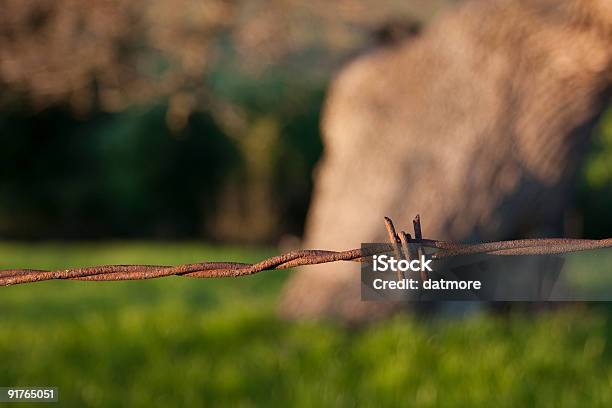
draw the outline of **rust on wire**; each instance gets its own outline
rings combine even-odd
[[[387,217],[384,217],[384,220],[390,242],[392,246],[394,254],[397,259],[401,259],[400,242],[393,223],[391,219]],[[396,271],[398,281],[405,278],[403,272],[399,270]]]
[[[389,237],[390,243],[378,245],[369,250],[355,249],[345,251],[311,250],[299,250],[269,258],[254,264],[234,262],[205,262],[172,266],[150,265],[107,265],[56,270],[16,269],[0,270],[0,286],[5,286],[59,279],[94,281],[136,280],[159,278],[169,276],[184,276],[198,278],[238,277],[255,274],[267,270],[285,269],[299,266],[319,264],[342,261],[352,261],[361,262],[366,258],[373,255],[393,251],[398,258],[414,259],[424,253],[426,248],[433,251],[430,255],[432,259],[441,259],[457,256],[479,254],[486,254],[504,256],[557,254],[612,247],[612,238],[600,240],[591,240],[556,238],[550,239],[529,239],[470,244],[465,244],[427,239],[422,237],[420,219],[418,215],[413,222],[415,238],[403,231],[398,235],[391,219],[385,217],[385,223]]]
[[[413,221],[413,226],[416,240],[417,244],[417,256],[419,260],[424,253],[422,245],[421,245],[423,240],[420,219],[420,215],[417,214]],[[422,270],[420,273],[421,280],[423,281],[427,280],[428,276],[426,271]]]

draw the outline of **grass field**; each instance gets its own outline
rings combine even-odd
[[[572,308],[541,315],[487,316],[479,313],[456,321],[445,317],[423,322],[404,315],[366,329],[349,329],[329,323],[290,323],[277,320],[274,313],[275,302],[287,272],[266,272],[253,277],[218,280],[167,278],[151,281],[95,283],[64,281],[0,288],[0,386],[59,386],[61,406],[126,406],[133,407],[294,405],[299,406],[542,406],[569,407],[612,406],[612,327],[606,306]],[[199,244],[117,243],[96,244],[0,244],[0,268],[20,266],[47,268],[108,263],[142,263],[165,264],[211,260],[254,261],[273,253],[267,249],[214,248]]]

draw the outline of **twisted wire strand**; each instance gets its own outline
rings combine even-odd
[[[254,264],[235,262],[207,262],[184,264],[174,266],[154,265],[105,265],[54,270],[22,269],[12,269],[0,270],[0,286],[5,286],[60,279],[91,281],[141,280],[173,276],[184,276],[196,278],[208,278],[237,277],[255,274],[267,270],[278,270],[307,265],[312,265],[342,261],[362,262],[370,256],[393,251],[401,256],[400,249],[415,245],[417,252],[424,248],[437,250],[430,256],[434,259],[441,259],[458,256],[481,254],[508,256],[557,254],[612,247],[612,238],[597,240],[569,239],[565,238],[539,239],[528,239],[467,244],[425,239],[421,237],[420,219],[417,215],[414,221],[415,239],[402,230],[400,239],[391,220],[385,216],[385,223],[391,243],[370,245],[364,249],[354,249],[343,251],[317,250],[298,250],[271,257]]]

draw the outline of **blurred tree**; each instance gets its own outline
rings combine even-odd
[[[75,0],[7,0],[0,3],[0,108],[45,112],[25,120],[46,123],[55,112],[67,128],[54,134],[54,148],[76,149],[90,142],[73,140],[67,133],[83,131],[90,125],[71,124],[66,110],[76,117],[101,126],[96,132],[115,144],[111,153],[135,158],[126,164],[132,170],[119,172],[109,153],[102,160],[107,163],[109,195],[118,194],[125,205],[125,217],[140,208],[140,218],[156,207],[150,199],[146,209],[141,204],[150,196],[141,190],[151,178],[134,169],[146,144],[171,143],[167,132],[182,138],[194,112],[207,112],[239,152],[236,167],[226,175],[216,207],[224,209],[205,223],[211,236],[227,239],[239,239],[245,236],[240,230],[248,225],[250,240],[275,238],[282,231],[301,232],[301,218],[306,213],[311,183],[310,172],[321,150],[316,123],[324,85],[333,65],[370,40],[370,33],[387,20],[405,18],[424,20],[449,0],[386,1],[375,5],[366,0],[344,0],[339,2],[292,0],[261,1],[257,0],[92,0],[85,3]],[[137,142],[132,134],[151,123],[146,117],[156,117],[149,140]],[[164,113],[157,108],[136,120],[131,113],[133,106],[165,105]],[[80,188],[71,171],[72,195],[82,198],[77,192]],[[214,171],[212,162],[206,162],[206,170]],[[116,116],[103,116],[102,112],[120,114]],[[124,201],[129,189],[132,199]],[[56,152],[58,159],[67,153]],[[55,178],[58,187],[64,181]],[[165,115],[165,125],[158,120]],[[141,150],[130,150],[138,144]],[[59,133],[66,133],[61,142]]]
[[[445,240],[496,240],[538,235],[563,235],[563,216],[575,200],[576,176],[598,120],[605,109],[612,80],[612,4],[607,0],[476,0],[465,3],[440,17],[414,39],[376,50],[348,65],[331,85],[323,121],[325,155],[320,165],[306,230],[306,246],[317,248],[354,248],[365,242],[388,240],[380,222],[384,216],[392,216],[399,225],[410,225],[413,215],[421,213],[428,237]],[[325,265],[293,274],[283,297],[282,311],[290,317],[335,317],[357,321],[371,319],[397,306],[382,302],[362,302],[355,267],[347,263]],[[601,183],[609,182],[609,155],[599,152],[594,159],[588,172]]]
[[[304,59],[316,55],[319,63],[303,66],[299,73],[309,78],[326,73],[326,60],[361,46],[364,38],[376,26],[390,18],[416,15],[423,20],[448,0],[406,2],[390,0],[375,6],[364,0],[345,0],[338,2],[291,0],[262,1],[256,0],[111,0],[91,0],[85,4],[77,0],[5,0],[0,5],[0,81],[4,86],[0,94],[4,101],[10,100],[10,95],[24,95],[38,108],[67,101],[78,114],[99,107],[105,111],[118,111],[135,102],[147,102],[161,95],[179,95],[170,99],[171,123],[178,126],[189,110],[211,101],[205,78],[220,60],[226,65],[228,53],[239,59],[230,62],[250,72],[258,72],[267,67],[291,59],[297,68]]]
[[[0,173],[0,234],[6,237],[33,238],[67,237],[90,238],[106,235],[121,237],[141,236],[174,237],[206,234],[204,217],[216,211],[216,197],[226,174],[239,165],[237,147],[218,129],[208,114],[191,114],[188,122],[180,133],[174,134],[164,125],[165,106],[159,105],[151,108],[132,108],[122,113],[110,114],[99,113],[86,121],[76,121],[64,110],[50,108],[32,116],[18,111],[0,116],[0,155],[0,160],[9,164]]]

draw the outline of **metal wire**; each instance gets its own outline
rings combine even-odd
[[[253,264],[234,262],[204,262],[172,266],[150,265],[106,265],[56,270],[14,269],[0,270],[0,286],[6,286],[58,279],[96,281],[137,280],[159,278],[173,275],[200,278],[238,277],[255,274],[267,270],[274,270],[341,261],[354,261],[361,262],[372,255],[393,251],[398,257],[403,253],[408,260],[420,255],[427,248],[436,250],[430,255],[433,260],[457,256],[479,254],[504,255],[533,255],[556,254],[612,247],[612,238],[600,240],[591,240],[556,238],[552,239],[529,239],[470,244],[465,244],[427,239],[422,238],[420,219],[418,215],[413,222],[415,238],[403,231],[398,235],[391,219],[385,217],[385,223],[389,237],[390,243],[370,246],[365,249],[354,249],[340,252],[324,250],[299,250],[272,257]]]

